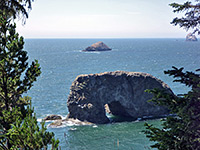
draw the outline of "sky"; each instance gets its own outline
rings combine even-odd
[[[29,14],[29,18],[26,20],[26,24],[22,25],[21,21],[17,21],[17,30],[20,34],[26,38],[185,38],[187,33],[184,29],[180,29],[178,26],[174,26],[170,24],[173,18],[178,15],[172,12],[173,9],[168,5],[173,2],[182,3],[185,1],[183,0],[117,0],[34,0],[33,4],[32,9]],[[178,14],[179,16],[184,14]]]

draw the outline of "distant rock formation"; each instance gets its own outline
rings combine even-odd
[[[191,33],[189,33],[188,35],[187,33],[186,40],[187,41],[197,41],[197,39],[195,35]]]
[[[88,52],[93,51],[106,51],[113,50],[107,46],[107,45],[102,42],[98,42],[94,44],[92,44],[92,45],[88,47],[84,50],[82,51],[90,51]]]
[[[116,71],[114,72],[107,72],[98,74],[80,75],[75,79],[71,86],[67,104],[69,112],[68,118],[78,119],[82,121],[87,121],[93,123],[102,124],[110,122],[105,113],[105,105],[109,107],[109,111],[114,115],[122,117],[131,117],[134,119],[141,118],[149,116],[156,117],[160,117],[169,113],[169,112],[165,107],[156,106],[151,102],[146,102],[152,98],[152,94],[145,92],[146,89],[158,88],[167,92],[173,93],[167,84],[147,73],[133,72]]]

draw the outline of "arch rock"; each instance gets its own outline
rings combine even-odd
[[[109,106],[110,111],[113,115],[135,118],[142,118],[148,116],[156,117],[160,117],[169,113],[169,111],[165,108],[160,106],[156,106],[151,102],[146,102],[152,98],[152,94],[145,92],[146,89],[158,88],[167,92],[173,93],[167,84],[153,76],[147,73],[135,72],[116,71],[114,72],[108,72],[96,74],[80,75],[74,80],[72,84],[70,89],[70,93],[68,97],[67,105],[69,111],[68,118],[72,118],[90,122],[100,124],[108,123],[109,121],[105,111],[105,105]]]

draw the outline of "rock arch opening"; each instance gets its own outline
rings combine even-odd
[[[132,121],[138,119],[134,117],[133,117],[127,112],[125,107],[123,107],[119,101],[112,101],[111,103],[105,104],[105,111],[106,115],[108,118],[110,122],[117,122]]]

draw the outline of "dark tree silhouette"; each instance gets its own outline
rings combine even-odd
[[[184,16],[179,18],[178,17],[174,18],[172,22],[171,23],[175,25],[179,25],[180,27],[185,29],[187,30],[191,29],[193,30],[193,34],[197,32],[199,35],[200,33],[200,0],[195,0],[195,2],[188,1],[183,4],[173,3],[169,5],[174,9],[173,11],[174,13],[178,13],[185,12]]]

